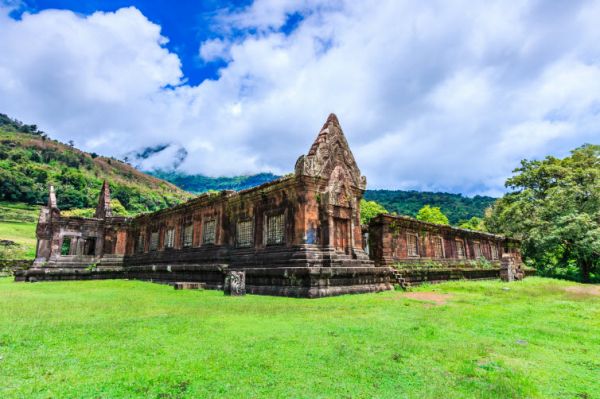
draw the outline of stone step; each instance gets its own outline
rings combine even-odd
[[[406,279],[402,277],[401,273],[400,273],[396,270],[392,268],[390,268],[391,273],[398,284],[402,289],[406,289],[410,287],[411,285],[410,283],[406,281]]]

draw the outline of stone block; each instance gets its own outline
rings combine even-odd
[[[245,273],[244,271],[228,271],[225,276],[224,291],[226,295],[237,296],[241,296],[246,294]]]
[[[174,282],[173,285],[175,290],[201,290],[205,288],[205,283],[195,282]]]

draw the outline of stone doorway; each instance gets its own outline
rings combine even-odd
[[[349,220],[340,218],[334,218],[334,247],[336,251],[342,252],[348,255],[350,250],[349,229]]]

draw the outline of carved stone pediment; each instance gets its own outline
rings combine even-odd
[[[295,171],[296,175],[312,176],[328,179],[334,176],[334,170],[341,168],[346,172],[343,175],[346,180],[347,185],[364,190],[366,187],[366,179],[362,176],[340,126],[337,118],[334,114],[330,114],[307,155],[301,156],[296,163]],[[339,177],[339,172],[335,177]]]

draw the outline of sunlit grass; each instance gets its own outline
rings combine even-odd
[[[497,281],[448,283],[416,289],[448,294],[444,306],[407,298],[401,291],[310,300],[261,296],[227,297],[217,291],[176,291],[168,286],[134,281],[87,281],[26,284],[0,278],[0,397],[102,398],[125,397],[153,398],[248,397],[289,398],[341,397],[356,398],[525,398],[600,398],[600,297],[564,291],[574,283],[531,277],[523,282],[508,284]]]

